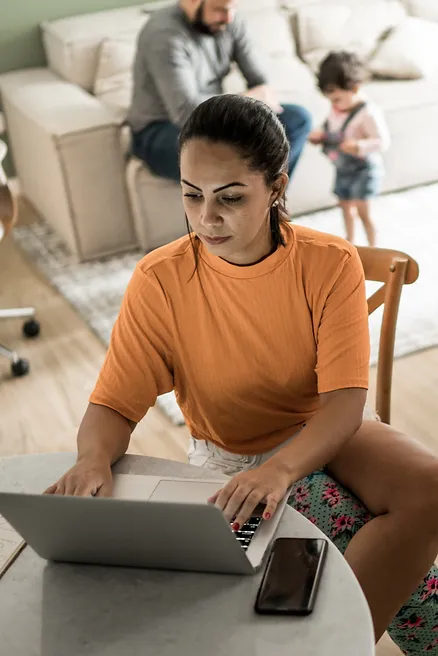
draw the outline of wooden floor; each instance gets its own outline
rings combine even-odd
[[[0,243],[0,307],[36,306],[42,327],[41,337],[34,341],[25,341],[21,336],[21,321],[2,321],[0,327],[0,342],[16,350],[31,361],[31,374],[19,379],[11,379],[8,361],[0,357],[0,456],[42,452],[75,450],[76,431],[105,353],[104,346],[69,305],[37,272],[10,238]],[[406,432],[417,437],[432,449],[438,451],[437,391],[438,387],[438,347],[396,361],[394,371],[393,396],[393,423]],[[157,409],[153,408],[135,430],[129,452],[184,461],[188,435],[185,427],[177,428]],[[397,656],[401,653],[385,638],[378,647],[378,656]],[[21,216],[26,220],[32,220],[32,213],[23,205]],[[371,394],[374,388],[375,371],[372,371]]]

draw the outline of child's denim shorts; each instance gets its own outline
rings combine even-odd
[[[336,161],[336,175],[334,193],[341,200],[367,200],[379,194],[384,173],[383,165],[380,160],[373,160],[371,157],[366,160],[359,160],[359,158],[343,155]]]
[[[383,171],[373,168],[366,168],[354,171],[344,171],[341,169],[337,169],[334,191],[335,195],[341,200],[367,200],[376,196],[380,193],[381,185],[383,177]]]

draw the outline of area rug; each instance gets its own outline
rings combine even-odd
[[[420,277],[414,285],[404,287],[400,307],[394,357],[400,357],[438,344],[438,183],[383,196],[375,200],[374,218],[378,229],[378,246],[405,251],[417,260],[420,266]],[[15,240],[53,285],[71,304],[106,345],[125,289],[137,262],[143,256],[139,251],[81,264],[76,263],[60,239],[47,224],[41,221],[14,229]],[[294,220],[296,224],[343,236],[343,226],[339,210],[335,208],[314,213]],[[175,424],[184,424],[182,415],[175,401],[174,394],[170,393],[159,398],[158,405]],[[371,349],[371,364],[375,363],[377,358],[381,317],[378,311],[370,317]],[[363,232],[359,227],[356,240],[358,245],[366,244]],[[370,293],[374,283],[367,283]]]

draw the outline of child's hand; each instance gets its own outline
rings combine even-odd
[[[313,130],[308,136],[308,138],[309,142],[315,145],[319,145],[320,144],[324,141],[325,135],[324,131],[320,130]]]
[[[359,156],[359,145],[357,141],[353,140],[344,140],[340,145],[340,149],[343,153],[355,156]]]

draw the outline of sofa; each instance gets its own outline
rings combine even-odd
[[[143,163],[130,155],[130,140],[125,118],[132,87],[131,71],[137,35],[153,11],[165,3],[151,3],[42,23],[41,30],[48,66],[16,71],[0,76],[0,95],[21,191],[61,238],[79,262],[140,247],[145,252],[181,236],[185,231],[179,185],[154,176]],[[393,142],[385,157],[387,169],[384,193],[438,180],[438,9],[436,0],[289,0],[240,0],[239,6],[268,65],[272,84],[282,101],[299,103],[310,109],[316,126],[324,119],[329,106],[316,87],[314,73],[321,58],[332,48],[356,49],[366,61],[371,75],[366,91],[385,111]],[[307,145],[287,194],[291,216],[331,206],[336,202],[332,190],[333,169],[317,148]],[[245,89],[239,71],[232,70],[225,83],[225,91],[235,93]]]

